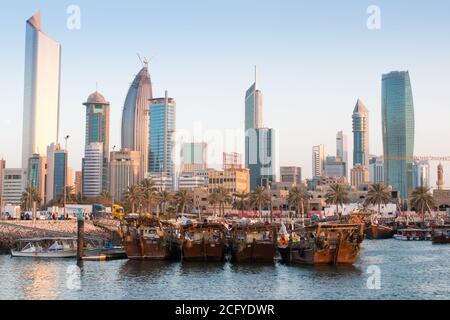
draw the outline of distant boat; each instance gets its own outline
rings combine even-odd
[[[376,240],[387,239],[391,239],[393,238],[395,233],[393,229],[393,228],[387,226],[374,224],[369,224],[365,229],[365,234],[367,238],[367,239]]]
[[[432,238],[433,244],[450,244],[450,225],[446,225],[444,226],[440,226],[433,228],[432,233]]]
[[[186,261],[224,261],[225,257],[226,237],[225,233],[226,229],[222,223],[214,223],[206,222],[204,223],[194,223],[190,225],[185,225],[181,227],[181,237],[182,259]]]
[[[232,243],[231,247],[232,257],[232,261],[237,262],[273,262],[276,253],[277,233],[277,226],[273,224],[255,223],[257,224],[247,224],[249,225],[239,224],[233,226],[232,233]]]
[[[317,265],[351,265],[355,263],[360,253],[361,244],[364,239],[364,224],[347,224],[321,223],[321,224],[309,226],[291,232],[289,244],[284,243],[279,243],[278,249],[281,255],[283,262],[296,264]]]
[[[431,230],[429,229],[401,229],[396,232],[398,233],[394,235],[394,239],[404,241],[431,241]]]
[[[36,238],[32,239],[18,239],[11,250],[11,257],[26,257],[49,258],[73,258],[77,256],[77,238]]]

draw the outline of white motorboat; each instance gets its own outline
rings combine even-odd
[[[17,241],[14,246],[11,250],[11,257],[26,257],[49,258],[73,258],[77,256],[77,238],[36,238],[34,239],[21,239]]]

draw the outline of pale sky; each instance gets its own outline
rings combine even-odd
[[[20,166],[22,125],[25,31],[25,21],[37,10],[41,10],[44,31],[62,44],[61,116],[60,125],[61,136],[69,134],[70,165],[75,169],[80,169],[84,145],[85,110],[82,104],[97,86],[111,104],[111,146],[120,144],[120,130],[121,112],[129,84],[141,66],[136,54],[151,58],[150,69],[155,96],[163,96],[165,89],[177,102],[177,128],[192,131],[199,122],[205,131],[244,130],[244,93],[252,83],[254,65],[258,65],[260,82],[264,95],[264,125],[278,129],[280,140],[280,165],[301,165],[305,177],[311,177],[311,147],[317,144],[327,144],[330,154],[335,154],[335,133],[342,129],[349,137],[349,157],[352,158],[351,115],[357,98],[361,99],[370,111],[370,153],[380,155],[382,151],[381,128],[381,74],[395,70],[410,70],[416,114],[416,155],[450,156],[450,134],[447,128],[450,115],[450,2],[437,0],[432,2],[390,1],[297,1],[216,0],[179,1],[51,1],[25,1],[3,4],[0,14],[0,40],[2,47],[0,63],[1,111],[0,157],[6,158],[8,167]],[[81,30],[67,29],[67,6],[75,4],[81,9]],[[367,29],[367,7],[374,4],[381,8],[381,30]],[[220,166],[221,157],[210,159],[211,166]],[[432,184],[436,179],[436,164],[432,163]],[[450,166],[446,163],[447,182],[450,186]],[[229,146],[227,152],[240,147]]]

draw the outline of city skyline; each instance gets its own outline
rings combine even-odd
[[[236,81],[239,85],[239,91],[232,89],[230,94],[237,103],[230,103],[226,113],[230,113],[243,124],[242,109],[242,93],[248,82],[251,67],[257,63],[260,70],[261,86],[265,93],[266,117],[268,124],[279,131],[280,139],[280,159],[279,164],[283,166],[292,165],[301,166],[305,172],[309,172],[311,146],[323,143],[331,147],[334,143],[335,132],[342,129],[349,137],[351,133],[351,121],[348,120],[352,105],[357,97],[361,98],[371,110],[370,128],[371,150],[372,154],[382,155],[381,134],[381,74],[394,70],[411,70],[411,76],[414,88],[414,93],[417,113],[425,116],[416,118],[416,155],[445,155],[450,154],[445,145],[436,144],[434,136],[444,133],[443,121],[439,126],[440,119],[433,119],[438,125],[425,120],[430,118],[424,114],[428,109],[439,110],[440,114],[448,114],[444,107],[450,99],[445,99],[446,95],[443,83],[448,85],[449,81],[446,78],[430,90],[424,89],[432,74],[439,75],[432,64],[427,77],[423,77],[423,70],[420,63],[414,65],[408,55],[403,56],[408,62],[395,65],[399,59],[398,55],[392,55],[393,63],[385,56],[381,60],[385,62],[380,64],[380,59],[368,60],[364,63],[372,81],[366,81],[366,76],[362,81],[364,89],[358,91],[358,86],[345,89],[345,98],[332,91],[326,94],[337,98],[338,106],[324,109],[327,114],[325,115],[319,111],[320,107],[330,101],[322,96],[320,100],[313,105],[304,102],[304,96],[311,87],[305,86],[292,86],[292,78],[288,77],[289,73],[286,69],[287,82],[280,82],[286,85],[289,93],[285,95],[286,91],[280,90],[280,86],[275,83],[281,79],[279,74],[269,65],[267,60],[256,57],[252,59],[245,58],[245,67],[243,62],[236,66],[233,70],[240,70],[232,77],[219,66],[213,71],[201,73],[204,77],[225,74],[227,81]],[[78,150],[78,144],[83,138],[82,126],[70,123],[79,121],[74,119],[83,118],[83,111],[72,107],[81,104],[88,93],[93,91],[96,83],[82,85],[83,93],[76,97],[74,92],[72,98],[65,93],[69,89],[64,89],[68,84],[64,81],[66,72],[73,75],[72,67],[67,65],[73,62],[73,54],[70,49],[73,44],[70,39],[76,37],[76,31],[70,31],[64,30],[65,36],[61,36],[61,30],[53,28],[54,21],[50,21],[56,7],[55,5],[47,16],[47,6],[42,5],[44,20],[44,29],[55,38],[63,44],[63,87],[61,99],[61,127],[66,130],[61,130],[60,136],[71,134],[71,140],[69,146],[69,160],[72,167],[79,169],[81,165],[82,150]],[[165,69],[170,63],[177,64],[183,58],[181,53],[173,54],[167,55],[157,54],[157,57],[151,60],[152,78],[156,79],[156,85],[160,94],[166,87],[176,96],[180,109],[178,117],[179,121],[179,127],[188,129],[192,128],[192,123],[196,121],[202,121],[205,128],[216,128],[223,131],[228,127],[239,129],[244,126],[230,120],[229,115],[220,113],[221,119],[223,114],[224,121],[208,123],[211,118],[211,112],[216,113],[221,109],[215,106],[212,110],[199,108],[202,102],[195,103],[187,101],[198,101],[198,90],[186,96],[179,86],[179,80],[175,79],[172,67]],[[115,61],[114,68],[126,74],[125,79],[115,80],[123,85],[108,85],[109,81],[102,81],[101,71],[86,75],[86,79],[98,79],[100,86],[99,90],[111,99],[111,126],[115,136],[111,138],[111,145],[120,145],[117,138],[118,124],[117,119],[120,115],[127,88],[133,71],[139,67],[139,60],[133,56],[140,48],[129,47],[126,51],[122,50],[117,56],[110,51],[107,60],[111,63]],[[387,16],[380,31],[374,31],[364,30],[366,16],[362,5],[358,18],[361,25],[361,34],[369,38],[377,38],[382,37],[384,30],[393,26],[389,19],[393,19],[391,9],[399,15],[397,6],[386,5],[380,4]],[[8,141],[4,139],[0,156],[7,160],[7,167],[19,167],[20,150],[14,151],[13,145]],[[15,144],[20,145],[20,125],[14,122],[12,114],[7,110],[3,128],[12,132],[7,136],[12,136],[15,130],[19,139]],[[81,2],[80,6],[83,14],[83,24],[80,33],[88,31],[90,18],[89,14],[90,6]],[[319,120],[322,129],[313,136],[308,135],[309,122],[313,122]],[[208,92],[206,93],[208,97],[220,97],[224,89],[215,91],[207,85]],[[23,84],[19,84],[13,91],[20,98],[23,94]],[[292,70],[296,70],[299,66],[304,67],[304,62],[300,60],[295,64],[291,65]],[[335,69],[331,72],[327,71],[332,80],[339,75]],[[19,103],[16,107],[16,118],[21,115],[22,109]],[[286,68],[286,64],[278,61],[275,65],[283,70]],[[282,116],[283,112],[292,112],[292,117],[287,118]],[[186,68],[180,71],[180,78],[185,79]],[[219,166],[221,162],[216,159],[211,160],[212,165]],[[104,33],[98,34],[97,41],[103,41],[102,36],[108,36]],[[301,122],[302,126],[293,125],[294,118]],[[373,61],[378,65],[377,72],[373,72]],[[23,61],[15,66],[18,70],[23,68]],[[206,88],[200,82],[196,82],[202,91]],[[23,44],[19,48],[16,55],[23,52]],[[227,151],[237,151],[242,153],[242,149],[236,148]],[[12,34],[19,34],[23,31],[23,27]],[[16,41],[23,42],[23,33]],[[335,82],[336,90],[343,85]],[[435,176],[434,163],[430,172]],[[288,139],[292,135],[300,137],[298,139]],[[159,48],[148,50],[150,55]],[[341,103],[345,100],[352,101],[345,105]],[[444,61],[444,67],[448,65],[448,61]],[[100,61],[91,59],[91,63]],[[209,65],[209,58],[204,67]],[[187,115],[188,110],[194,115]],[[26,17],[22,16],[21,24]],[[28,16],[32,14],[26,9]],[[264,15],[263,11],[256,13]],[[449,52],[448,47],[443,52]],[[362,47],[361,52],[367,52]],[[299,73],[298,78],[304,77]],[[62,11],[62,18],[66,17]],[[328,86],[328,79],[324,86]],[[118,92],[115,92],[115,88],[119,88]],[[280,95],[287,96],[280,99]],[[430,95],[427,100],[424,96]],[[82,90],[77,87],[75,91]],[[441,97],[435,95],[436,91]],[[445,170],[447,176],[449,170]],[[431,181],[437,180],[431,177]],[[439,43],[434,43],[436,47]],[[89,64],[85,67],[89,69]],[[309,77],[312,73],[307,73]],[[309,78],[305,74],[304,78]],[[87,82],[85,78],[82,82]],[[19,126],[19,130],[14,129]],[[321,125],[325,122],[326,126]]]

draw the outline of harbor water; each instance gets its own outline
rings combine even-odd
[[[122,260],[106,262],[85,262],[80,270],[74,260],[47,260],[5,257],[0,255],[0,299],[72,299],[120,299],[143,300],[172,299],[223,299],[236,300],[275,299],[306,299],[310,300],[335,299],[450,299],[450,245],[433,245],[429,242],[407,242],[392,240],[383,241],[364,241],[360,259],[353,267],[312,267],[285,265],[278,262],[271,264],[198,263],[174,262],[146,262]]]

